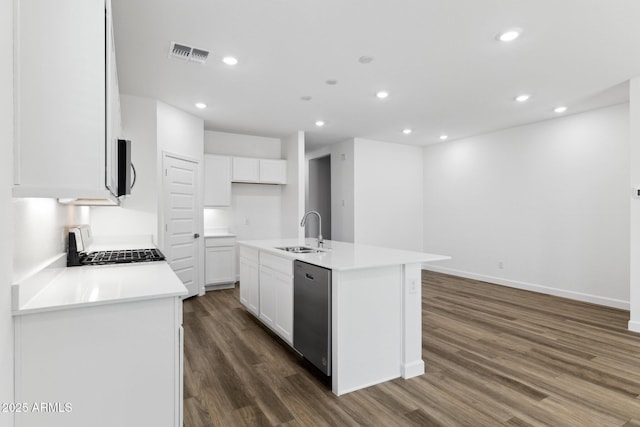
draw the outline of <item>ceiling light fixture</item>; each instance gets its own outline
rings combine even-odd
[[[403,134],[408,135],[412,133],[412,129],[406,128],[402,130]]]
[[[363,64],[367,64],[371,63],[374,59],[373,57],[369,56],[361,56],[358,60],[359,63]]]
[[[319,120],[315,122],[315,125],[318,127],[323,127],[325,124],[325,122],[321,120]]]
[[[443,141],[448,139],[448,135],[444,134],[443,134],[441,135],[440,135],[439,139]]]
[[[530,96],[529,94],[523,94],[516,96],[514,99],[518,102],[526,102],[528,99],[529,101]]]
[[[497,41],[498,40],[504,42],[509,42],[513,41],[519,37],[522,31],[523,30],[517,29],[511,29],[500,33],[496,36]]]
[[[329,79],[324,82],[328,85],[335,85],[339,82],[335,79]]]
[[[380,99],[384,99],[388,97],[389,95],[390,94],[386,91],[379,91],[376,93],[376,97]]]
[[[303,101],[308,101],[312,100],[312,96],[302,96],[300,99]]]
[[[198,102],[194,105],[199,109],[203,109],[207,107],[207,104],[206,104],[202,102]]]
[[[226,64],[227,65],[233,66],[238,64],[238,59],[234,57],[230,56],[227,56],[222,59],[222,62]]]
[[[558,106],[560,107],[556,107],[554,110],[555,113],[564,113],[567,109],[567,107],[565,106]]]

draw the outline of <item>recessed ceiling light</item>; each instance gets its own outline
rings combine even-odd
[[[361,56],[358,60],[359,63],[363,64],[367,64],[371,63],[374,59],[373,57],[369,56]]]
[[[565,106],[558,106],[560,107],[556,107],[554,110],[555,113],[564,113],[567,109],[567,107]]]
[[[379,91],[376,93],[376,97],[380,99],[384,99],[388,97],[389,95],[390,94],[386,91]]]
[[[526,102],[528,99],[529,101],[530,96],[529,94],[523,94],[516,96],[514,99],[518,102]]]
[[[237,65],[238,61],[238,59],[234,57],[230,56],[227,56],[222,59],[222,62],[230,66]]]
[[[412,133],[412,129],[406,128],[402,130],[403,134],[408,135]]]
[[[208,105],[202,102],[197,102],[195,105],[197,108],[202,109],[206,108],[207,106]]]
[[[328,85],[335,85],[339,82],[335,79],[329,79],[324,82]]]
[[[302,96],[300,99],[304,101],[308,101],[312,100],[312,97],[310,96]]]
[[[439,139],[443,141],[448,139],[448,135],[444,134],[443,134],[441,135],[440,135]]]
[[[513,41],[519,37],[522,31],[519,29],[512,29],[499,33],[496,37],[497,40],[505,42],[509,42]]]
[[[315,125],[318,127],[323,127],[325,124],[325,122],[321,120],[319,120],[315,122]]]

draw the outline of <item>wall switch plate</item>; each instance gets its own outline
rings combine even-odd
[[[418,291],[418,281],[415,279],[411,279],[410,282],[409,289],[409,293],[412,294],[416,294]]]

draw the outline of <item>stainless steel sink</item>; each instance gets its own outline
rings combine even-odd
[[[289,246],[285,247],[276,247],[276,250],[277,249],[293,253],[312,253],[323,252],[322,250],[310,247],[302,246]]]

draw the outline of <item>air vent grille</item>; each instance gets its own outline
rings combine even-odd
[[[168,57],[171,59],[177,59],[185,61],[191,61],[200,63],[204,64],[209,56],[209,51],[188,46],[187,45],[174,42],[172,42],[170,48]]]

